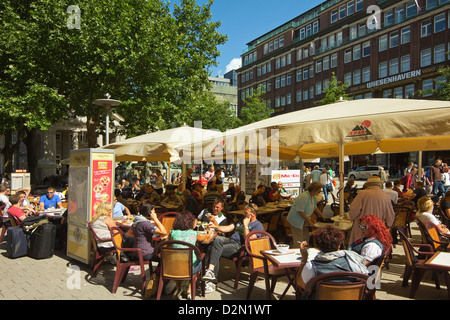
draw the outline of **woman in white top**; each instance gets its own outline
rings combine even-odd
[[[450,186],[450,175],[448,166],[443,168],[442,179],[443,185],[444,187],[444,191],[447,192],[449,190]]]
[[[425,222],[430,222],[434,224],[442,235],[450,235],[450,233],[447,227],[439,221],[436,217],[432,212],[434,207],[434,204],[432,200],[426,196],[424,196],[419,199],[417,203],[418,211],[415,216],[418,220],[425,224]]]
[[[327,201],[328,203],[328,188],[331,187],[331,188],[333,187],[332,182],[332,177],[331,177],[329,172],[325,169],[326,168],[322,169],[322,172],[320,176],[320,182],[323,186],[323,190],[326,203]]]

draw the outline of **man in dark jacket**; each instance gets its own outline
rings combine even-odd
[[[442,171],[443,173],[442,166],[442,160],[438,159],[435,162],[434,167],[433,165],[430,169],[430,181],[433,188],[433,193],[437,198],[444,194],[444,188],[442,180]]]

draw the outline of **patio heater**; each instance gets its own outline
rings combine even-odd
[[[118,100],[110,99],[111,96],[108,93],[105,95],[106,99],[97,99],[93,101],[93,104],[98,105],[104,107],[104,108],[106,112],[106,134],[105,145],[109,145],[109,115],[112,108],[112,107],[121,105],[123,103],[122,102]]]

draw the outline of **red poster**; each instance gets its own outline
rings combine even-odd
[[[93,160],[92,179],[92,184],[91,197],[92,201],[91,206],[92,206],[91,217],[95,214],[95,211],[98,205],[103,202],[108,202],[113,203],[113,199],[111,199],[113,186],[112,185],[114,181],[113,176],[113,162],[110,160]]]

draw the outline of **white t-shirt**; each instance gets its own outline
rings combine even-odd
[[[387,188],[386,189],[382,189],[382,191],[389,195],[391,198],[391,200],[395,203],[393,204],[397,204],[398,200],[398,193],[395,191],[391,189]]]
[[[11,205],[7,196],[2,194],[1,196],[0,194],[0,201],[2,201],[5,205],[6,203],[6,206],[3,211],[3,217],[6,218],[8,217],[7,212],[7,211]]]
[[[362,247],[360,255],[364,257],[367,260],[371,262],[382,255],[382,251],[381,247],[377,244],[373,242],[370,242],[368,243]]]
[[[439,220],[431,213],[427,212],[418,212],[415,217],[421,221],[422,223],[429,222],[430,222],[436,225],[440,225],[441,224]]]

